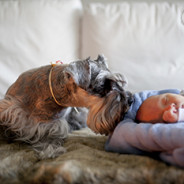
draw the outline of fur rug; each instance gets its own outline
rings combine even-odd
[[[20,143],[9,143],[1,141],[0,144],[0,184],[23,184],[27,183],[38,184],[92,184],[100,184],[180,184],[184,183],[184,169],[177,168],[173,166],[169,166],[162,162],[145,156],[126,155],[104,152],[104,144],[107,138],[107,137],[93,134],[88,128],[86,128],[79,131],[76,131],[69,135],[65,142],[64,147],[67,147],[67,152],[54,159],[42,160],[38,160],[35,153],[30,149],[28,145]]]

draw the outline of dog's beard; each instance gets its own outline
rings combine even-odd
[[[112,132],[116,126],[122,119],[125,113],[128,109],[128,99],[125,92],[124,91],[120,92],[116,90],[112,90],[114,91],[109,92],[105,98],[103,98],[103,101],[99,101],[99,103],[97,103],[90,109],[89,110],[87,123],[88,125],[94,132],[102,134],[106,134],[106,135]]]

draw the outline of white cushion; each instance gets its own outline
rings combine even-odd
[[[72,61],[79,58],[79,41],[80,23],[82,8],[80,0],[17,0],[9,1],[0,0],[0,66],[1,70],[0,75],[0,97],[2,98],[9,85],[15,81],[19,75],[21,73],[26,70],[60,60],[67,62]]]
[[[119,72],[126,75],[129,82],[128,89],[132,91],[138,91],[152,89],[179,88],[184,88],[184,2],[180,1],[172,1],[168,2],[156,1],[153,2],[149,1],[145,2],[141,1],[126,1],[119,3],[106,3],[106,4],[98,2],[85,3],[85,9],[83,19],[83,26],[82,30],[83,34],[82,43],[82,57],[92,56],[94,58],[98,53],[102,53],[107,57],[109,66],[114,72]]]

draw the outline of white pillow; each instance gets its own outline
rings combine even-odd
[[[137,1],[123,2],[119,3],[105,3],[97,2],[85,3],[83,21],[83,26],[82,30],[83,34],[82,41],[82,57],[90,56],[95,57],[98,53],[102,53],[107,57],[109,66],[114,72],[119,72],[126,75],[129,82],[128,89],[131,91],[137,91],[153,89],[178,88],[184,88],[184,8],[184,2],[180,1],[162,2],[163,1],[149,2]]]
[[[65,62],[69,62],[79,58],[80,26],[81,28],[80,22],[81,18],[82,8],[80,0],[17,0],[9,1],[0,0],[0,66],[1,70],[0,75],[0,98],[2,98],[9,85],[13,83],[22,72],[31,68],[48,64],[57,60],[61,60]]]

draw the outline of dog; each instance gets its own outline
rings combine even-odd
[[[124,90],[124,87],[127,82],[121,74],[114,74],[108,69],[107,64],[103,56],[99,55],[96,60],[87,59],[74,61],[68,64],[48,65],[27,71],[20,75],[16,81],[10,86],[5,95],[4,99],[0,100],[0,126],[3,131],[3,137],[5,137],[9,140],[18,141],[22,141],[30,144],[37,153],[40,159],[53,158],[66,151],[62,145],[70,130],[85,127],[87,120],[87,126],[97,133],[104,134],[108,134],[113,131],[118,122],[123,118],[124,113],[128,110],[131,100],[131,93]],[[79,112],[74,111],[75,106]],[[87,111],[82,108],[88,109]]]

